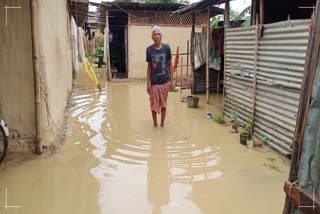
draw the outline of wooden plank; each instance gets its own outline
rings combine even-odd
[[[315,194],[313,190],[306,189],[295,185],[292,183],[288,181],[286,181],[284,185],[284,191],[288,196],[290,201],[297,207],[305,214],[316,214],[320,213],[320,196]]]

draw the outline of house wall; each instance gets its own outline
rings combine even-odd
[[[38,16],[39,38],[41,69],[41,102],[41,126],[43,135],[42,142],[45,146],[51,144],[55,141],[64,122],[64,110],[67,103],[68,96],[71,92],[72,86],[72,59],[70,31],[70,22],[67,7],[66,0],[58,0],[54,1],[48,0],[42,0],[38,2],[37,8],[39,13]]]
[[[146,62],[146,48],[153,43],[151,36],[151,26],[129,26],[128,29],[128,78],[134,79],[135,78],[146,78],[147,63]],[[166,27],[161,27],[163,36],[162,38],[162,42],[170,45],[172,54],[176,53],[176,50],[179,45],[179,53],[187,53],[187,41],[190,41],[191,33],[191,27]],[[191,75],[191,63],[189,58],[189,70],[188,74]],[[187,60],[186,56],[183,56],[183,64],[186,65]],[[187,68],[185,66],[183,70],[183,74],[185,77]],[[201,32],[201,28],[197,27],[195,32]],[[180,67],[178,70],[178,75],[180,75]],[[174,56],[173,57],[173,64],[174,62]],[[179,64],[181,64],[181,59]]]
[[[36,122],[33,57],[31,18],[31,4],[29,0],[11,0],[10,2],[0,1],[0,7],[11,6],[22,7],[18,9],[8,9],[7,14],[7,27],[6,25],[4,12],[0,12],[0,39],[2,42],[0,50],[0,117],[4,118],[10,130],[10,147],[17,147],[18,150],[27,150],[35,146],[34,141],[36,133]],[[40,51],[39,56],[40,67],[39,65],[41,84],[41,115],[42,141],[44,145],[50,145],[55,141],[63,124],[64,118],[64,111],[67,101],[68,96],[71,91],[72,85],[72,69],[69,18],[65,0],[52,1],[48,0],[40,0],[36,6],[38,13],[37,23],[33,23],[38,26],[38,43]]]
[[[32,141],[35,135],[35,111],[34,88],[33,66],[32,51],[31,29],[30,0],[12,0],[10,1],[0,1],[0,6],[1,10],[0,15],[0,39],[1,43],[0,54],[0,115],[6,122],[11,131],[11,136],[16,136],[16,138]],[[22,7],[19,9],[8,9],[7,14],[7,27],[5,21],[5,12],[4,8],[6,4],[10,6]]]

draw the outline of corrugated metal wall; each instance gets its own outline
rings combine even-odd
[[[259,138],[264,137],[268,137],[268,145],[272,147],[283,154],[291,153],[291,146],[293,139],[299,102],[300,90],[303,77],[305,59],[309,36],[309,30],[310,20],[294,20],[264,25],[264,28],[260,29],[258,43],[258,55],[256,76],[257,80],[254,118],[255,122],[254,133]],[[247,120],[252,116],[253,96],[254,64],[255,56],[255,26],[248,28],[244,28],[230,29],[226,30],[226,57],[225,106],[224,110],[226,115],[230,117],[233,111],[239,112],[240,119]]]

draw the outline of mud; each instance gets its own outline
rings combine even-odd
[[[220,125],[204,117],[207,112],[222,112],[222,95],[210,96],[210,105],[205,105],[205,96],[200,96],[199,108],[193,109],[187,107],[187,103],[181,101],[182,97],[189,95],[190,91],[184,90],[182,95],[178,92],[170,93],[168,100],[167,119],[164,128],[154,128],[151,117],[145,83],[118,82],[103,84],[104,90],[100,92],[93,88],[85,76],[80,75],[69,104],[65,142],[58,152],[49,157],[38,158],[34,160],[25,161],[21,164],[4,166],[0,172],[0,204],[6,204],[5,189],[8,193],[7,204],[22,207],[8,208],[0,207],[0,213],[38,213],[59,214],[81,213],[142,214],[146,213],[159,214],[235,213],[258,214],[282,213],[284,201],[283,184],[288,175],[289,163],[267,148],[252,149],[239,144],[239,134],[230,134],[231,127]],[[105,77],[100,72],[100,80]]]

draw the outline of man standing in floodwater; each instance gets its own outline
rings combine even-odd
[[[161,122],[160,126],[164,128],[164,123],[166,115],[167,96],[172,86],[172,77],[173,71],[171,50],[169,46],[162,43],[162,34],[160,26],[154,26],[151,33],[154,44],[150,45],[146,50],[146,60],[148,64],[147,73],[147,92],[150,96],[150,105],[154,126],[154,127],[158,127],[157,118],[157,113],[159,114],[161,111]]]

